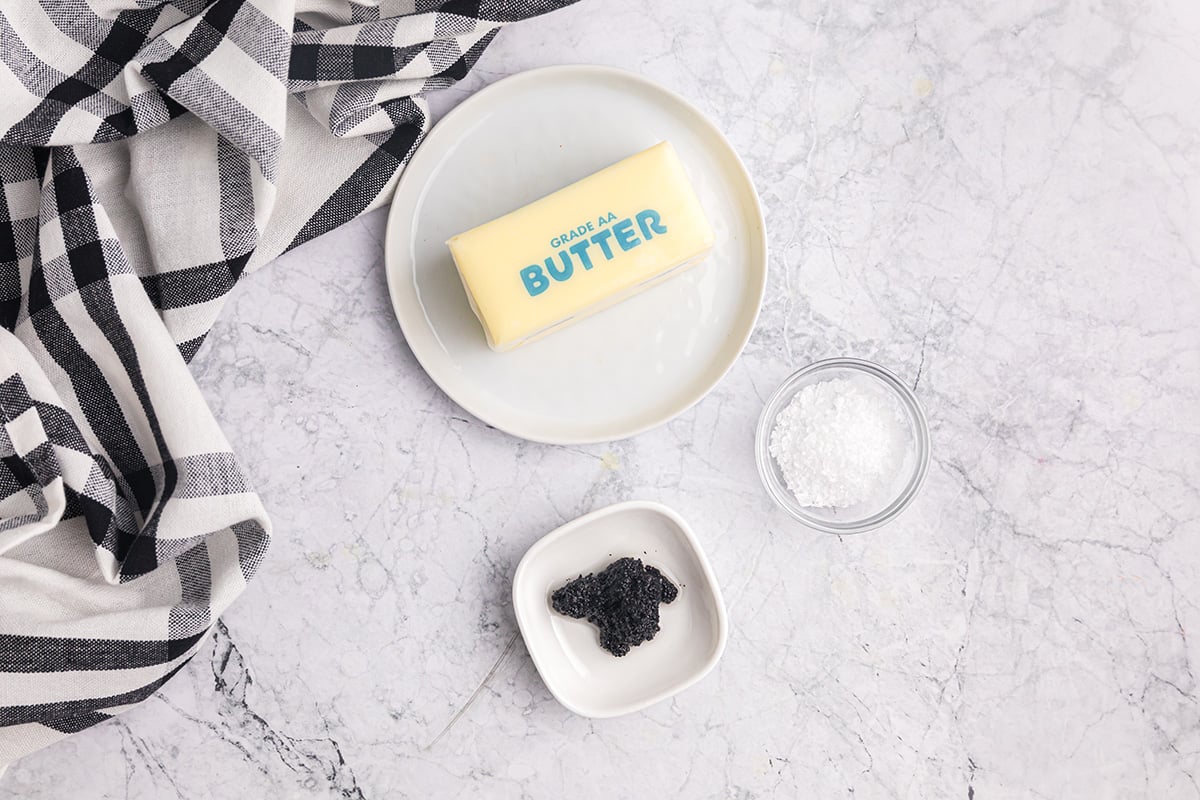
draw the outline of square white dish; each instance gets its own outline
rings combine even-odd
[[[585,717],[606,718],[634,712],[674,695],[703,678],[719,660],[728,638],[728,622],[720,591],[709,564],[690,526],[675,511],[658,503],[635,501],[608,506],[573,520],[547,534],[527,551],[514,574],[513,599],[518,625],[537,670],[553,695],[568,709]],[[674,602],[660,606],[660,629],[656,636],[619,658],[600,648],[597,628],[586,620],[569,618],[552,610],[550,594],[581,574],[597,573],[614,561],[628,555],[657,568],[680,589]]]

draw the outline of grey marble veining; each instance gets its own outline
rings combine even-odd
[[[277,537],[261,574],[192,663],[145,706],[15,764],[0,782],[0,795],[24,798],[846,797],[1200,798],[1200,707],[1194,663],[1200,655],[1200,12],[1195,2],[822,3],[818,2],[589,2],[504,32],[468,81],[434,100],[439,111],[503,75],[549,63],[598,62],[638,71],[683,93],[719,123],[748,162],[767,210],[773,272],[759,326],[740,361],[707,399],[665,427],[611,446],[551,447],[517,441],[477,422],[432,386],[404,344],[387,300],[381,252],[385,213],[374,213],[296,251],[244,280],[194,365],[204,391],[272,513]],[[516,632],[509,596],[512,571],[527,546],[562,521],[611,502],[636,498],[665,501],[695,523],[726,594],[732,629],[724,660],[701,684],[640,714],[603,722],[573,717],[547,694]],[[878,360],[912,381],[931,418],[934,457],[925,491],[898,522],[876,533],[844,539],[805,531],[773,508],[758,483],[750,445],[763,398],[794,366],[840,353]]]

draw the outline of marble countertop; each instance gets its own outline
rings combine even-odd
[[[386,212],[376,212],[299,249],[244,280],[194,364],[200,383],[274,519],[276,538],[260,575],[191,664],[146,705],[13,765],[0,790],[21,798],[783,797],[1200,798],[1200,706],[1194,664],[1200,657],[1200,98],[1200,8],[1188,0],[977,4],[914,0],[874,3],[591,1],[504,32],[466,82],[434,99],[439,112],[503,75],[550,63],[597,62],[638,71],[686,95],[726,130],[756,179],[767,214],[773,269],[759,325],[742,358],[706,400],[662,428],[610,446],[554,447],[517,441],[472,419],[431,384],[405,345],[387,301],[381,248]],[[547,693],[517,633],[509,596],[513,568],[531,542],[571,517],[626,498],[663,501],[694,522],[726,595],[732,631],[723,660],[699,685],[642,713],[605,722],[572,716]],[[914,385],[930,416],[934,456],[924,492],[898,522],[870,535],[842,538],[806,531],[773,507],[758,483],[751,442],[762,399],[796,366],[831,355],[858,355],[890,366]]]

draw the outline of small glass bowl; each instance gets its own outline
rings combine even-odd
[[[836,534],[860,533],[880,527],[898,516],[910,503],[919,491],[927,473],[930,455],[930,439],[928,425],[923,409],[913,392],[890,371],[874,363],[854,358],[835,358],[816,362],[791,374],[769,398],[758,422],[756,434],[756,461],[763,484],[771,498],[795,519],[816,530]],[[771,432],[778,415],[804,387],[824,381],[839,378],[870,382],[895,397],[901,406],[908,425],[907,450],[902,467],[886,491],[857,505],[845,508],[806,506],[800,504],[787,486],[778,465],[769,450]]]

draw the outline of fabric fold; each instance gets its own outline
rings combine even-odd
[[[258,569],[270,543],[270,520],[187,368],[238,278],[294,247],[382,204],[430,124],[423,95],[465,77],[502,25],[569,4],[570,0],[359,0],[9,0],[0,14],[0,765],[106,719],[146,699],[184,665]]]

